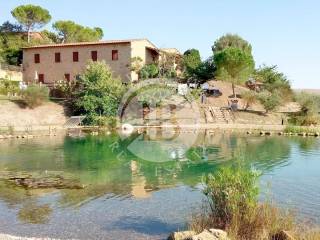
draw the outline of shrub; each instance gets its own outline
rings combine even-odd
[[[300,94],[296,94],[295,98],[298,103],[299,103],[301,107],[301,111],[298,113],[292,114],[291,118],[290,119],[290,123],[294,124],[295,125],[299,125],[306,126],[315,125],[319,124],[320,120],[319,114],[320,110],[320,96],[318,95],[311,94],[305,93],[298,93]]]
[[[19,92],[19,82],[7,80],[8,79],[0,79],[0,94],[5,95],[9,95],[7,94],[14,95]]]
[[[92,124],[95,125],[102,127],[115,128],[117,124],[117,118],[115,117],[99,116],[94,116],[92,120]]]
[[[294,229],[294,214],[290,211],[280,210],[271,203],[267,203],[259,204],[258,200],[259,190],[257,183],[259,175],[257,172],[240,167],[236,168],[228,167],[220,169],[219,171],[206,177],[204,182],[205,184],[204,193],[207,197],[207,204],[202,208],[203,212],[194,216],[189,229],[199,232],[211,228],[218,228],[226,230],[231,239],[242,240],[273,239],[272,237],[283,230],[290,230]]]
[[[72,93],[73,93],[75,87],[75,83],[74,81],[70,81],[70,82],[66,80],[59,80],[54,83],[54,87],[50,90],[50,96],[53,97],[60,98],[64,98],[68,99],[72,97]]]
[[[245,110],[246,110],[250,107],[255,103],[258,101],[256,92],[252,91],[247,91],[241,94],[241,98],[246,102]]]
[[[264,107],[267,113],[270,111],[274,110],[276,107],[280,105],[281,101],[280,96],[279,98],[279,93],[276,91],[275,91],[272,93],[271,93],[267,91],[263,91],[258,95],[258,99],[260,102]]]
[[[171,87],[167,86],[160,85],[154,84],[155,85],[150,85],[141,89],[138,93],[137,91],[138,97],[138,101],[142,103],[143,106],[160,106],[162,101],[170,97],[175,94],[175,89]]]
[[[46,86],[42,86],[35,84],[31,84],[33,85],[30,85],[25,89],[20,92],[21,97],[24,102],[29,108],[33,108],[37,107],[41,105],[46,101],[48,101],[49,97],[49,90]]]
[[[207,197],[211,211],[211,213],[215,220],[217,225],[222,228],[225,228],[233,222],[237,216],[243,218],[247,215],[246,214],[256,208],[258,201],[259,189],[257,186],[257,180],[259,175],[256,172],[245,170],[239,166],[239,169],[229,167],[222,169],[216,173],[208,175],[205,179],[205,186],[204,193]]]
[[[75,111],[74,114],[86,115],[85,123],[90,124],[96,124],[97,118],[101,117],[116,117],[118,112],[118,108],[123,95],[125,91],[125,88],[121,80],[117,78],[113,78],[112,73],[109,67],[103,62],[91,62],[87,67],[86,71],[80,77],[77,84],[72,97],[72,106]]]
[[[158,76],[159,72],[159,68],[154,64],[150,64],[143,66],[140,71],[140,78],[143,79],[154,78]]]

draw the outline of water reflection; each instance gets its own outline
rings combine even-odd
[[[313,139],[274,137],[262,137],[248,136],[232,133],[216,134],[206,131],[199,133],[184,133],[182,141],[177,141],[168,133],[160,133],[156,129],[152,137],[146,133],[140,135],[135,134],[125,139],[115,133],[108,136],[88,136],[84,138],[65,138],[42,140],[23,140],[0,146],[0,169],[15,171],[60,171],[64,174],[70,174],[88,186],[84,189],[78,190],[60,190],[58,200],[54,200],[49,204],[39,202],[43,195],[52,194],[53,190],[39,191],[41,190],[31,191],[12,187],[0,182],[0,198],[10,208],[17,208],[19,221],[30,223],[46,223],[54,210],[57,203],[59,207],[80,207],[101,197],[106,199],[116,197],[143,199],[152,197],[152,192],[161,189],[168,188],[178,185],[196,186],[201,182],[201,178],[204,174],[215,171],[219,166],[233,164],[237,158],[241,160],[249,167],[254,167],[265,173],[273,172],[275,168],[283,167],[290,164],[289,158],[293,145],[298,145],[301,151],[309,151],[319,148],[319,140]],[[188,146],[188,141],[192,141],[192,146]],[[153,161],[147,161],[152,156]]]

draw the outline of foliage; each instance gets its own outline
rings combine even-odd
[[[232,47],[228,47],[214,54],[214,61],[217,68],[216,74],[216,78],[220,80],[231,82],[233,87],[233,92],[235,96],[234,85],[243,83],[247,81],[254,68],[254,62],[253,58],[251,54],[241,50],[242,49]]]
[[[153,64],[148,64],[144,66],[143,66],[140,71],[139,74],[141,79],[144,79],[153,78],[157,77],[159,73],[159,69],[157,65]]]
[[[71,99],[72,97],[72,93],[73,93],[76,86],[76,85],[75,81],[68,81],[65,79],[63,79],[55,82],[52,89],[50,91],[50,95],[51,97],[62,98]]]
[[[186,96],[186,98],[189,102],[195,100],[199,99],[201,95],[202,91],[202,89],[192,89],[190,92],[189,90]]]
[[[222,51],[227,48],[237,48],[251,55],[252,49],[251,45],[245,40],[239,36],[235,34],[226,34],[215,41],[214,46],[213,44],[212,49],[215,55],[218,52]]]
[[[13,95],[19,92],[19,83],[14,81],[12,81],[5,79],[0,79],[0,94],[3,95]]]
[[[292,124],[306,126],[312,125],[316,125],[320,123],[320,118],[319,114],[320,110],[320,95],[310,94],[302,92],[303,93],[296,94],[295,99],[300,105],[302,110],[298,113],[292,114],[290,121]]]
[[[196,71],[200,65],[201,64],[201,60],[200,53],[198,50],[194,49],[188,49],[183,55],[183,63],[187,77],[194,77]]]
[[[259,102],[263,105],[267,113],[270,111],[274,110],[275,108],[281,104],[281,99],[278,91],[275,91],[271,93],[267,91],[262,91],[264,92],[259,93],[258,98]]]
[[[211,57],[206,60],[200,63],[200,64],[195,71],[195,75],[198,83],[200,83],[200,84],[208,80],[213,78],[214,77],[214,73],[216,70],[216,68],[212,57]]]
[[[0,27],[0,32],[3,33],[11,33],[15,32],[18,33],[23,31],[23,27],[19,24],[11,23],[8,21],[4,22]]]
[[[91,124],[97,124],[97,120],[100,116],[113,117],[117,117],[118,107],[122,97],[124,93],[125,89],[120,79],[112,77],[112,73],[108,66],[103,62],[92,62],[88,64],[88,65],[84,73],[80,77],[79,79],[73,95],[73,106],[77,114],[86,115],[86,123]]]
[[[284,100],[291,100],[292,94],[290,83],[286,76],[282,73],[277,70],[277,66],[269,66],[263,65],[254,71],[253,76],[255,80],[263,83],[265,89],[271,92],[274,90],[281,91],[280,96],[282,96],[283,101]]]
[[[60,41],[59,36],[55,33],[47,30],[43,30],[41,33],[44,38],[47,39],[48,42],[55,43],[60,43]]]
[[[259,191],[257,184],[257,181],[259,174],[253,171],[249,171],[239,166],[239,168],[228,167],[222,169],[214,174],[210,174],[204,178],[204,182],[205,186],[204,193],[207,197],[212,216],[216,219],[217,224],[222,228],[225,228],[230,225],[236,216],[246,217],[246,213],[257,207]]]
[[[241,98],[246,102],[246,105],[245,110],[246,110],[258,101],[256,92],[252,91],[246,91],[241,94]]]
[[[159,76],[167,78],[172,78],[176,77],[176,69],[180,67],[181,63],[177,58],[175,54],[166,52],[161,52],[161,56],[158,63],[159,71]]]
[[[53,28],[57,31],[59,40],[64,43],[75,42],[96,41],[100,40],[103,36],[103,32],[101,28],[91,28],[83,26],[80,25],[72,21],[58,21],[53,24]]]
[[[199,51],[195,49],[189,49],[184,53],[182,63],[183,63],[185,76],[190,80],[195,82],[202,83],[207,80],[211,79],[214,75],[215,67],[212,56],[206,60],[202,62],[201,59]]]
[[[217,172],[206,177],[204,193],[208,199],[208,207],[204,206],[202,212],[194,217],[190,225],[190,229],[200,232],[204,229],[217,228],[226,230],[231,239],[243,239],[247,240],[270,239],[276,234],[283,230],[290,230],[294,228],[294,217],[292,212],[278,209],[272,203],[268,203],[259,204],[258,200],[259,190],[257,182],[260,174],[255,171],[246,169],[240,165],[238,168],[232,167],[224,167]]]
[[[284,132],[289,133],[299,134],[303,133],[307,133],[316,134],[320,133],[320,129],[318,128],[309,127],[297,126],[289,125],[285,128]]]
[[[46,101],[48,101],[49,97],[49,90],[46,86],[34,84],[30,84],[32,85],[28,85],[28,87],[20,92],[21,97],[25,104],[30,108],[35,108],[41,105]]]
[[[11,12],[13,17],[23,26],[24,26],[26,30],[28,33],[28,42],[30,42],[30,32],[35,29],[37,28],[41,28],[45,25],[51,20],[51,16],[48,10],[42,8],[42,7],[29,4],[27,5],[22,5],[17,7]]]
[[[142,69],[143,65],[143,61],[141,57],[135,57],[131,58],[131,63],[130,70],[135,72],[135,73],[139,74],[141,69]]]
[[[136,93],[135,93],[138,97],[138,101],[142,103],[143,106],[147,106],[151,107],[160,106],[163,100],[168,98],[175,94],[175,90],[174,88],[162,85],[152,84],[153,85],[148,85],[148,86],[141,89]]]

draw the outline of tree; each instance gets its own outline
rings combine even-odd
[[[47,30],[43,30],[41,33],[43,37],[44,37],[49,41],[53,43],[59,43],[60,41],[59,36],[55,33]]]
[[[100,28],[91,28],[82,26],[72,21],[58,21],[53,24],[53,28],[56,30],[61,42],[78,42],[93,41],[97,41],[103,38],[103,30]]]
[[[28,44],[30,41],[31,31],[35,30],[33,29],[41,28],[45,25],[51,20],[51,16],[48,10],[42,8],[42,7],[29,4],[30,5],[22,5],[17,7],[11,12],[13,17],[22,25],[24,26],[28,34]]]
[[[19,24],[9,23],[11,22],[7,21],[3,23],[0,27],[0,32],[1,34],[6,33],[14,33],[14,32],[18,33],[23,31],[23,27]]]
[[[246,102],[245,110],[246,110],[250,107],[255,103],[257,102],[257,96],[256,92],[252,91],[246,91],[241,94],[241,98]]]
[[[226,34],[215,41],[214,45],[212,47],[213,52],[216,53],[230,47],[240,49],[246,52],[251,54],[252,50],[251,44],[239,36],[235,34]]]
[[[96,124],[100,117],[116,117],[118,112],[118,108],[125,89],[120,79],[112,77],[112,72],[107,65],[103,62],[91,62],[87,67],[84,73],[80,77],[73,97],[74,101],[73,104],[76,110],[76,114],[83,114],[87,116],[86,121],[89,124]]]
[[[239,84],[243,83],[248,80],[249,76],[253,72],[254,68],[254,62],[253,58],[251,54],[238,48],[228,47],[214,54],[214,61],[217,69],[216,74],[216,78],[221,80],[231,82],[232,84],[233,94],[234,98],[236,96],[235,91],[235,84]]]
[[[254,71],[253,75],[254,79],[263,83],[265,89],[271,92],[275,90],[277,90],[281,92],[280,96],[281,95],[283,99],[287,99],[290,100],[293,94],[291,88],[290,83],[286,76],[282,73],[277,70],[277,66],[276,65],[272,66],[269,66],[263,65]]]
[[[159,60],[158,62],[159,74],[161,77],[172,78],[176,77],[176,70],[180,68],[181,67],[181,63],[180,59],[175,53],[171,53],[163,51],[161,51]]]
[[[215,65],[212,57],[211,57],[206,60],[200,63],[200,64],[195,70],[195,74],[197,82],[202,83],[205,81],[206,81],[213,78],[214,76],[214,72],[216,71],[216,67]]]
[[[280,105],[281,101],[281,99],[278,91],[275,91],[271,93],[267,91],[266,91],[259,93],[258,98],[258,99],[260,102],[264,107],[267,113],[270,111],[274,110],[276,107]]]
[[[201,59],[199,51],[195,49],[188,49],[183,55],[183,63],[187,77],[194,77],[195,74],[197,69],[200,65],[201,63]]]

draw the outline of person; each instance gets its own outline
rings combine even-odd
[[[205,104],[206,98],[205,93],[202,92],[201,97],[201,103],[204,104]]]

